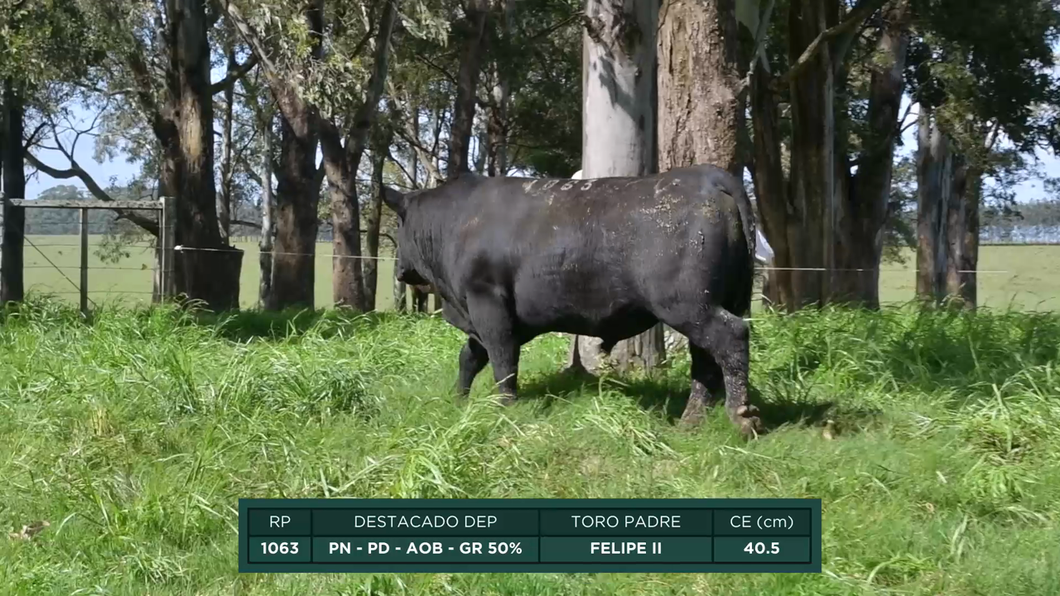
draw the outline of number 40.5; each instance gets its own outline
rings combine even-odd
[[[743,551],[752,554],[771,554],[775,555],[780,553],[779,542],[771,542],[768,548],[764,542],[749,542],[743,549]]]

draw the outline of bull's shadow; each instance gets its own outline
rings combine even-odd
[[[678,423],[685,407],[690,389],[690,379],[676,372],[666,371],[660,375],[649,377],[641,375],[615,376],[610,375],[596,376],[585,371],[561,370],[530,375],[520,383],[519,394],[521,400],[542,400],[541,406],[544,411],[551,407],[556,399],[595,393],[602,390],[614,390],[635,399],[641,408],[662,413],[670,424]],[[829,419],[872,418],[876,413],[864,411],[851,412],[832,401],[819,402],[777,395],[767,398],[754,386],[749,386],[750,401],[760,408],[760,417],[766,430],[771,431],[787,425],[806,427],[823,426]],[[721,409],[723,397],[719,397],[716,407]]]

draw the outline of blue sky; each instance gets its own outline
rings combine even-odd
[[[129,181],[139,172],[139,165],[127,162],[127,157],[123,155],[101,163],[93,158],[92,138],[82,138],[75,152],[75,157],[81,167],[85,170],[102,186],[107,187],[113,179],[118,185]],[[57,180],[39,172],[27,184],[26,193],[28,198],[35,198],[45,189],[64,184],[69,184],[84,188],[83,184],[77,179]],[[1022,202],[1040,200],[1046,197],[1040,180],[1030,180],[1017,187],[1017,201]],[[1060,177],[1060,159],[1050,154],[1040,151],[1037,157],[1041,160],[1045,176]],[[57,152],[43,150],[35,153],[43,162],[57,168],[66,169],[69,165],[64,156]],[[916,126],[907,129],[903,137],[904,143],[903,152],[911,152],[916,147]],[[94,115],[77,107],[74,114],[83,121],[78,125],[83,125]]]

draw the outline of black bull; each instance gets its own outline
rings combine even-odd
[[[689,337],[692,388],[682,420],[697,423],[723,380],[729,417],[748,435],[760,431],[760,422],[748,398],[749,329],[742,317],[749,311],[753,279],[755,230],[751,205],[740,180],[714,166],[694,166],[647,177],[579,180],[554,179],[488,178],[468,174],[435,189],[403,194],[386,188],[386,203],[399,217],[398,279],[411,284],[432,284],[442,299],[444,318],[469,336],[459,356],[458,393],[466,396],[476,375],[491,361],[497,382],[508,403],[515,399],[520,346],[547,331],[600,337],[607,352],[619,341],[641,334],[660,321]]]

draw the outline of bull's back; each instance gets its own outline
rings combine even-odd
[[[715,168],[685,168],[650,177],[579,180],[484,179],[466,204],[465,227],[457,236],[466,284],[505,289],[513,298],[519,318],[536,327],[568,327],[564,330],[591,334],[593,327],[613,327],[619,320],[642,319],[653,303],[669,300],[696,300],[711,295],[722,298],[724,276],[716,271],[719,261],[740,261],[740,216],[736,198],[742,189],[734,185],[732,177]],[[688,296],[666,296],[681,291]]]

